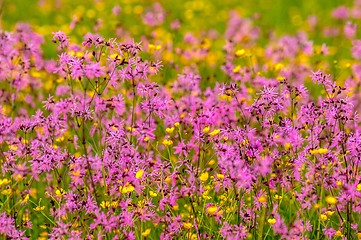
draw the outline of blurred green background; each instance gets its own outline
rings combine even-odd
[[[45,37],[46,42],[43,47],[45,58],[57,58],[56,45],[51,42],[52,33],[61,30],[68,34],[72,42],[81,43],[83,36],[89,32],[96,32],[106,38],[116,38],[120,41],[131,38],[138,42],[140,41],[162,46],[162,52],[151,57],[161,59],[164,63],[171,63],[170,67],[166,64],[160,76],[161,83],[165,79],[174,78],[181,70],[174,71],[172,63],[177,63],[183,67],[188,65],[195,64],[203,78],[217,75],[220,81],[225,77],[220,68],[225,58],[223,48],[226,42],[224,36],[232,11],[237,13],[243,19],[251,19],[250,25],[260,28],[260,37],[254,42],[238,43],[239,47],[250,46],[264,47],[270,43],[272,37],[288,34],[295,34],[301,31],[305,32],[314,45],[319,47],[323,43],[332,48],[336,48],[331,56],[322,59],[332,64],[335,60],[350,59],[351,40],[346,42],[342,34],[337,37],[324,37],[323,30],[328,27],[337,28],[342,33],[345,22],[332,18],[332,10],[339,6],[353,7],[354,1],[350,0],[314,0],[310,1],[292,0],[205,0],[191,1],[165,0],[161,1],[145,0],[131,0],[123,1],[103,0],[1,0],[1,16],[0,27],[4,30],[11,31],[18,22],[25,22],[30,23],[34,30]],[[207,45],[207,56],[199,59],[182,59],[176,49],[193,52],[202,46]],[[151,26],[144,23],[143,18],[149,12],[163,12],[164,20],[159,25]],[[199,40],[197,44],[186,44],[184,39],[190,32]],[[318,20],[315,28],[310,28],[310,19],[315,15]],[[175,20],[180,22],[180,28],[176,30],[171,27]],[[213,39],[209,40],[211,30],[217,34]],[[117,6],[121,10],[115,15],[113,9]],[[352,23],[359,24],[360,19],[352,19]],[[160,10],[156,3],[160,3]]]

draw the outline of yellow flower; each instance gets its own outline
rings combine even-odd
[[[72,173],[72,175],[76,177],[79,176],[80,176],[80,170],[76,170],[75,172],[75,169]]]
[[[56,137],[56,142],[63,142],[65,138],[63,137],[65,136],[61,136],[57,138]]]
[[[335,233],[335,235],[333,236],[339,237],[343,236],[342,232],[339,230]]]
[[[321,148],[318,150],[319,154],[326,154],[328,151],[329,150],[325,148]]]
[[[22,220],[25,222],[29,221],[30,217],[29,219],[29,213],[25,212],[22,217]]]
[[[30,195],[28,194],[27,193],[22,201],[22,203],[27,203],[29,199]]]
[[[232,71],[235,73],[239,72],[241,70],[241,66],[240,65],[236,65],[238,66],[234,67]]]
[[[215,129],[217,130],[214,130],[208,134],[211,136],[214,136],[220,133],[220,129]]]
[[[121,186],[119,187],[119,191],[124,194],[126,193],[133,192],[134,190],[134,186],[130,185],[132,184],[126,183],[125,186]]]
[[[282,198],[283,197],[277,194],[275,194],[274,199],[277,200],[281,200]]]
[[[141,170],[138,170],[135,177],[137,178],[135,179],[141,179],[144,173],[144,170],[140,169]]]
[[[203,133],[208,133],[210,131],[210,127],[208,126],[207,126],[203,129]]]
[[[320,214],[319,219],[322,221],[326,221],[328,219],[327,215],[323,214]]]
[[[45,206],[38,206],[35,208],[32,209],[35,211],[43,211],[45,208]]]
[[[212,159],[208,162],[208,166],[209,164],[210,166],[215,164],[216,163],[214,159]]]
[[[5,178],[4,179],[0,179],[0,186],[4,185],[8,185],[11,181],[9,179]]]
[[[56,190],[55,193],[56,195],[60,197],[64,195],[65,193],[65,191],[61,188],[60,188]]]
[[[211,215],[214,215],[217,211],[218,210],[217,206],[211,206],[207,208],[207,213]]]
[[[110,207],[110,202],[108,201],[102,201],[100,204],[101,207],[105,209],[106,208]]]
[[[274,225],[276,223],[276,219],[274,218],[270,218],[267,220],[270,225]]]
[[[143,232],[140,234],[144,237],[146,237],[150,234],[151,230],[149,227],[148,229],[147,229]]]
[[[188,232],[186,235],[186,239],[193,240],[198,240],[198,236],[194,233]]]
[[[175,128],[176,127],[179,127],[181,125],[179,124],[181,123],[178,122],[174,123]]]
[[[4,189],[6,190],[2,190],[1,193],[1,194],[6,195],[12,194],[11,193],[11,189]]]
[[[335,197],[331,196],[327,196],[325,200],[328,204],[333,205],[337,203],[337,199]]]
[[[111,54],[110,57],[111,59],[115,59],[119,57],[118,54],[114,53],[115,54]]]
[[[267,196],[262,195],[262,197],[261,195],[258,199],[258,202],[263,203],[267,202]]]
[[[16,151],[18,148],[18,146],[14,145],[9,145],[9,149],[13,151]]]
[[[226,177],[222,174],[217,174],[217,178],[220,180],[222,180]]]
[[[241,57],[245,55],[245,49],[239,49],[241,50],[237,50],[235,54],[237,57]]]
[[[165,182],[167,182],[169,185],[172,181],[172,179],[170,177],[166,177]]]
[[[149,195],[152,197],[156,197],[157,195],[158,194],[152,191],[149,191]]]
[[[332,211],[328,210],[328,212],[327,210],[325,214],[328,216],[332,216],[334,213],[334,211]]]
[[[184,228],[187,229],[191,229],[193,226],[193,224],[188,222],[184,222],[183,225]]]
[[[174,127],[170,127],[172,128],[166,128],[166,132],[170,134],[173,133],[174,129]]]
[[[169,139],[165,139],[165,141],[164,139],[162,143],[164,144],[162,145],[169,146],[173,144],[173,141]]]
[[[361,183],[357,185],[356,190],[361,192]]]
[[[202,173],[199,178],[200,180],[204,182],[208,180],[209,177],[208,172],[204,172],[206,173]]]
[[[285,149],[287,150],[291,148],[292,147],[291,143],[288,143],[288,142],[284,144]]]
[[[321,154],[325,154],[329,151],[328,150],[327,148],[318,148],[320,149],[316,149],[310,150],[310,152],[312,155]]]
[[[110,206],[114,208],[118,207],[119,203],[118,201],[112,201],[110,205],[112,205]]]

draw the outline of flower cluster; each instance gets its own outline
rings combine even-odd
[[[342,6],[334,9],[331,15],[340,25],[335,29],[324,29],[324,36],[348,43],[348,55],[346,63],[327,58],[335,50],[325,44],[318,45],[303,31],[293,35],[271,36],[262,48],[258,42],[265,33],[257,23],[257,17],[243,18],[236,11],[231,12],[223,35],[211,31],[201,36],[188,32],[183,34],[184,48],[173,48],[171,42],[166,46],[154,41],[158,34],[154,32],[140,44],[132,39],[103,38],[96,30],[102,24],[96,21],[93,33],[86,33],[79,43],[63,31],[54,31],[51,43],[56,46],[57,58],[46,58],[42,47],[48,42],[27,24],[18,24],[13,31],[0,31],[0,203],[0,236],[13,239],[165,239],[361,239],[361,131],[359,115],[361,99],[359,91],[361,85],[360,42],[357,38],[357,25],[349,21],[360,18],[361,4],[356,2],[352,9]],[[167,22],[169,15],[159,2],[144,12],[142,8],[137,10],[146,27],[156,28]],[[222,38],[226,40],[220,51],[212,52],[212,44]],[[317,19],[311,16],[308,20],[309,32],[316,31]],[[175,20],[170,23],[173,30],[181,29],[181,22]],[[113,16],[121,15],[123,9],[114,5]],[[222,65],[212,60],[221,53]]]

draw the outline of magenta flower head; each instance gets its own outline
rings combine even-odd
[[[53,37],[52,41],[55,43],[58,43],[58,49],[59,51],[63,50],[68,47],[69,43],[69,40],[65,33],[61,31],[57,31],[59,32],[53,32]]]

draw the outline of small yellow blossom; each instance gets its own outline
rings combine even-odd
[[[267,202],[267,196],[262,195],[262,197],[261,195],[258,199],[258,202],[263,203]]]
[[[179,122],[175,122],[174,125],[175,127],[179,127],[180,125],[180,123]]]
[[[165,141],[164,139],[162,143],[164,144],[162,145],[169,146],[173,144],[173,141],[169,139],[165,139]]]
[[[5,178],[4,179],[0,179],[0,186],[4,185],[8,185],[11,181],[9,179]]]
[[[27,203],[29,200],[30,195],[28,194],[27,193],[22,201],[22,203]]]
[[[29,213],[25,212],[22,217],[22,219],[25,223],[26,222],[30,220]]]
[[[126,183],[125,186],[121,186],[119,187],[119,191],[124,194],[126,193],[133,192],[135,188],[134,187],[134,186],[128,183]]]
[[[80,58],[84,56],[84,53],[82,52],[76,52],[76,57]]]
[[[239,72],[241,70],[241,66],[240,65],[236,65],[238,66],[234,67],[232,71],[235,73]]]
[[[170,177],[166,177],[165,182],[167,182],[169,185],[172,181],[172,179]]]
[[[334,213],[334,211],[332,211],[328,210],[328,212],[327,210],[325,214],[328,216],[332,216]]]
[[[220,129],[215,129],[217,130],[214,130],[208,134],[211,136],[214,136],[220,133]]]
[[[18,146],[16,145],[9,145],[9,149],[13,151],[16,151],[18,148]]]
[[[151,230],[149,227],[148,229],[147,229],[143,232],[140,234],[144,237],[146,237],[150,234]]]
[[[283,197],[276,194],[274,197],[275,200],[281,200]]]
[[[326,221],[328,219],[327,215],[323,214],[320,214],[319,219],[322,221]]]
[[[361,183],[359,183],[356,188],[356,190],[361,192]]]
[[[119,202],[117,201],[112,201],[111,203],[111,207],[115,208],[119,206]]]
[[[249,144],[249,141],[246,139],[244,139],[240,145],[240,147],[245,146]]]
[[[119,55],[116,53],[112,54],[109,56],[111,59],[118,59]]]
[[[7,195],[11,194],[12,190],[10,189],[4,189],[6,190],[2,190],[1,193],[1,194],[6,195]]]
[[[60,188],[56,190],[55,193],[56,195],[60,197],[64,195],[65,193],[64,189]]]
[[[197,234],[189,232],[186,234],[186,239],[193,240],[198,240],[198,238]]]
[[[148,44],[148,49],[151,50],[160,50],[161,49],[161,45]]]
[[[172,128],[166,128],[166,132],[170,134],[174,132],[174,127],[170,127]]]
[[[211,215],[214,215],[217,211],[218,210],[217,206],[211,206],[207,208],[207,213]]]
[[[328,151],[328,149],[326,148],[318,148],[320,149],[316,149],[310,150],[310,153],[313,155],[320,154],[323,155],[321,154],[326,154]]]
[[[189,222],[184,222],[183,225],[184,228],[187,229],[191,229],[193,226],[193,224]]]
[[[270,225],[274,225],[276,223],[276,219],[274,218],[270,218],[267,220]]]
[[[214,159],[211,159],[208,163],[208,165],[212,166],[213,165],[216,163]]]
[[[143,140],[146,142],[148,142],[150,139],[147,135]]]
[[[284,66],[282,63],[277,63],[275,66],[275,70],[277,71],[281,70]]]
[[[208,126],[207,126],[203,129],[203,133],[208,133],[210,131],[210,127]]]
[[[287,150],[291,148],[292,147],[291,143],[287,142],[284,144],[285,149]]]
[[[129,132],[134,132],[136,129],[134,127],[128,126],[127,129]]]
[[[217,178],[220,180],[222,180],[226,177],[222,174],[217,174]]]
[[[208,180],[209,176],[208,172],[204,172],[206,173],[202,173],[199,178],[200,180],[204,182]]]
[[[333,205],[337,203],[337,199],[335,197],[331,196],[327,196],[325,200],[328,204]]]
[[[339,230],[337,231],[336,232],[334,236],[337,237],[342,237],[343,235],[341,231]]]
[[[80,176],[80,170],[76,170],[75,172],[75,169],[72,173],[72,175],[76,177],[79,176]]]
[[[45,206],[38,206],[35,208],[32,209],[35,211],[43,211],[45,208]]]
[[[56,142],[63,142],[65,138],[63,137],[65,136],[61,136],[56,138]]]
[[[144,170],[140,169],[141,170],[138,170],[135,177],[137,178],[135,179],[141,179],[144,173]]]
[[[110,207],[110,202],[108,201],[102,201],[100,204],[101,207],[105,209]]]
[[[152,197],[157,197],[157,193],[153,192],[154,191],[149,191],[149,195]]]
[[[239,49],[241,50],[237,50],[235,54],[237,57],[241,57],[245,55],[245,49]]]

